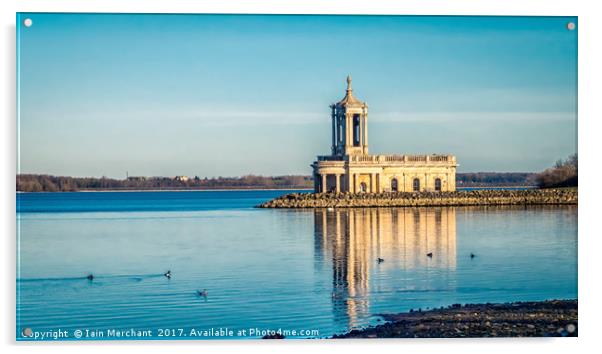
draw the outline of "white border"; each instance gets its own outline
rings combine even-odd
[[[249,0],[230,1],[180,0],[163,1],[155,0],[60,0],[6,0],[0,2],[2,23],[1,74],[2,125],[0,129],[0,146],[2,150],[0,204],[3,244],[1,257],[4,273],[0,295],[2,299],[0,327],[3,349],[9,352],[79,353],[83,351],[97,353],[112,350],[152,353],[164,353],[172,350],[167,346],[175,346],[177,351],[185,353],[236,351],[255,353],[276,352],[323,352],[340,351],[430,353],[436,352],[489,353],[527,352],[540,353],[590,352],[597,349],[597,331],[600,330],[602,297],[599,276],[602,245],[596,211],[600,207],[594,202],[602,199],[596,183],[601,175],[598,157],[602,115],[599,102],[602,98],[600,90],[602,56],[598,42],[602,44],[601,19],[595,1],[565,0],[407,0],[398,2],[383,0],[362,1],[352,5],[351,1],[273,0],[254,4]],[[145,13],[224,13],[359,14],[509,15],[579,16],[579,152],[581,163],[579,222],[579,339],[573,339],[441,340],[295,341],[276,342],[254,341],[222,342],[217,341],[147,342],[53,343],[14,343],[15,327],[15,200],[14,196],[16,163],[15,86],[15,17],[16,11],[27,12],[120,12]]]
[[[355,2],[336,0],[331,1],[309,0],[292,0],[288,1],[274,0],[254,1],[236,0],[215,1],[199,0],[146,0],[143,4],[135,0],[115,0],[89,1],[67,0],[21,0],[18,5],[18,11],[57,12],[122,12],[145,13],[272,13],[307,14],[397,14],[418,15],[422,14],[439,15],[546,15],[551,16],[556,15],[569,16],[576,15],[580,1],[546,1],[543,7],[541,1],[531,0],[478,1],[472,0],[406,0],[399,4],[393,4],[386,0],[359,1]]]

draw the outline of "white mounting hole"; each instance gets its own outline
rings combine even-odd
[[[572,31],[573,30],[577,27],[576,26],[574,22],[568,22],[566,28],[567,26],[567,29]]]
[[[29,27],[31,27],[33,23],[32,19],[28,18],[26,18],[23,22],[24,26]]]

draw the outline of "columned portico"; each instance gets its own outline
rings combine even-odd
[[[334,192],[339,193],[343,191],[343,190],[347,191],[347,187],[342,184],[342,177],[346,174],[342,168],[340,169],[330,168],[332,169],[322,171],[315,175],[315,192],[318,193]]]

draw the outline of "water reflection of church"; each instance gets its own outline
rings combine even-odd
[[[325,264],[332,262],[333,307],[337,319],[347,322],[345,327],[352,328],[358,325],[357,320],[369,316],[370,296],[371,289],[379,288],[379,277],[390,272],[421,270],[456,270],[456,215],[455,208],[396,209],[388,208],[361,209],[315,210],[315,256]],[[427,254],[433,252],[433,258],[428,258]],[[379,265],[378,258],[386,260]]]

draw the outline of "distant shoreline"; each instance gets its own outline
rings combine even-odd
[[[83,192],[81,193],[92,192],[199,192],[222,191],[282,191],[299,190],[312,192],[313,188],[302,187],[300,188],[293,187],[281,188],[262,188],[254,187],[252,188],[234,188],[188,189],[85,189],[73,191],[38,191],[34,192],[24,191],[16,191],[16,193],[76,193]],[[493,190],[516,189],[536,189],[538,186],[474,186],[472,187],[458,187],[457,190],[472,189],[489,189]]]
[[[36,192],[16,191],[16,193],[21,193],[25,194],[34,193],[79,193],[102,192],[201,192],[224,191],[289,191],[294,190],[313,191],[313,188],[221,188],[217,189],[89,189],[73,191],[42,191]]]

